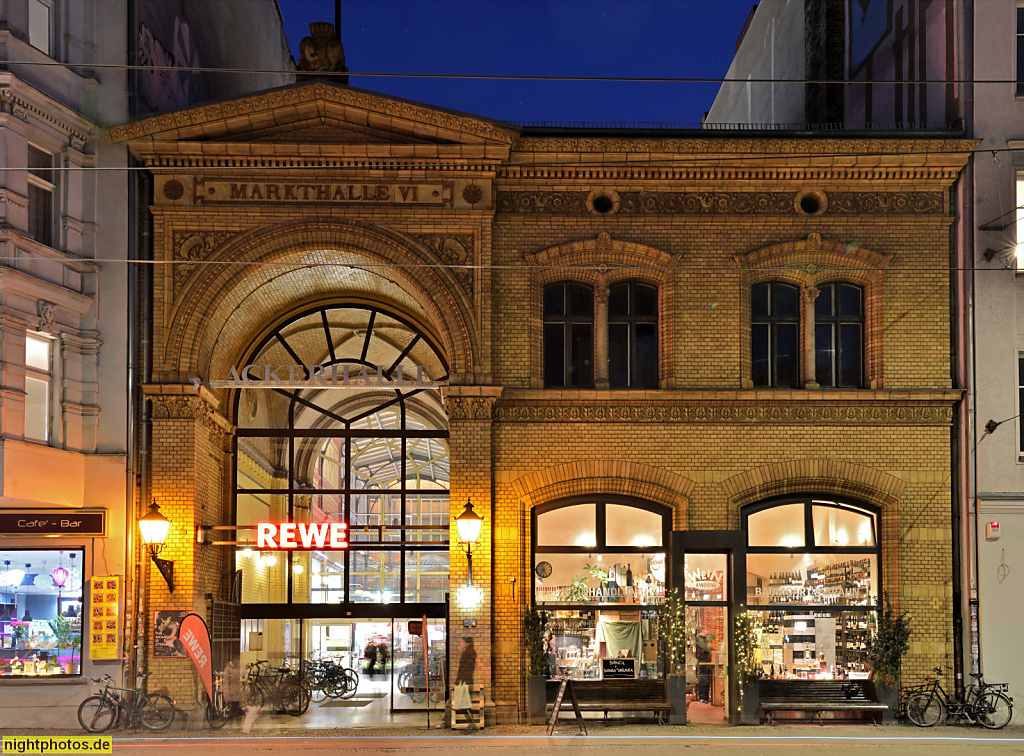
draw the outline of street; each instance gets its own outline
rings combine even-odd
[[[114,737],[114,753],[153,756],[184,756],[188,751],[206,754],[243,750],[254,753],[332,754],[341,751],[367,755],[404,753],[445,754],[555,754],[559,756],[592,755],[660,756],[688,748],[725,755],[789,756],[796,747],[813,754],[827,750],[838,756],[870,749],[876,753],[899,753],[903,756],[939,756],[964,754],[968,750],[975,755],[1024,753],[1024,728],[1010,728],[997,732],[948,727],[927,730],[905,727],[878,728],[874,727],[834,728],[783,726],[771,728],[715,728],[709,731],[693,732],[693,728],[645,728],[619,727],[609,733],[608,728],[594,727],[586,737],[566,727],[553,737],[546,737],[542,729],[534,728],[538,734],[498,733],[452,734],[448,731],[418,733],[404,728],[401,735],[314,735],[259,737],[234,736],[212,737]]]

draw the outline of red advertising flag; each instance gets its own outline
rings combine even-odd
[[[178,636],[187,653],[192,660],[202,679],[210,700],[212,700],[212,658],[210,637],[206,623],[200,616],[193,614],[187,614],[181,623]]]

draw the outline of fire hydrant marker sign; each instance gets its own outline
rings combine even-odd
[[[120,576],[93,577],[90,581],[90,606],[88,626],[90,657],[94,660],[114,660],[120,658],[120,646],[118,642],[120,621]]]

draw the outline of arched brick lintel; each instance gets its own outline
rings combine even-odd
[[[371,259],[403,265],[420,265],[434,261],[427,250],[418,242],[377,227],[358,223],[341,223],[310,219],[278,225],[234,238],[210,256],[210,260],[267,262],[294,255],[304,250],[347,249]],[[476,347],[477,336],[469,303],[457,294],[458,285],[450,276],[433,268],[417,267],[415,278],[398,267],[390,274],[402,280],[402,286],[420,293],[419,299],[432,317],[454,370],[460,373],[473,371],[478,351]],[[181,302],[175,309],[165,345],[165,361],[169,364],[200,366],[199,349],[212,320],[210,303],[222,298],[217,294],[239,284],[241,275],[237,266],[211,266],[190,283]]]
[[[739,527],[739,512],[742,507],[765,499],[788,495],[806,493],[832,494],[851,497],[880,507],[885,515],[892,515],[906,485],[905,481],[884,472],[854,463],[827,459],[799,460],[774,463],[742,472],[725,480],[721,484],[730,504],[730,514],[734,527]]]
[[[511,484],[516,495],[528,509],[550,502],[573,496],[608,494],[630,496],[670,507],[674,511],[673,529],[686,528],[688,502],[695,485],[694,481],[667,470],[639,463],[617,460],[589,460],[552,466],[520,477]]]

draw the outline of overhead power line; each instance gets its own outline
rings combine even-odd
[[[315,77],[328,79],[345,77],[431,79],[514,81],[637,83],[720,83],[748,84],[752,83],[775,84],[842,84],[846,85],[891,84],[914,85],[931,84],[1017,84],[1017,79],[924,78],[906,79],[883,79],[873,78],[869,81],[846,80],[842,79],[765,77],[730,79],[722,77],[624,76],[535,75],[521,74],[483,74],[416,72],[347,71],[343,72],[316,72]],[[140,71],[175,71],[193,73],[280,74],[295,74],[295,70],[189,66],[160,66],[49,61],[6,61],[9,66],[40,66],[79,69]]]

